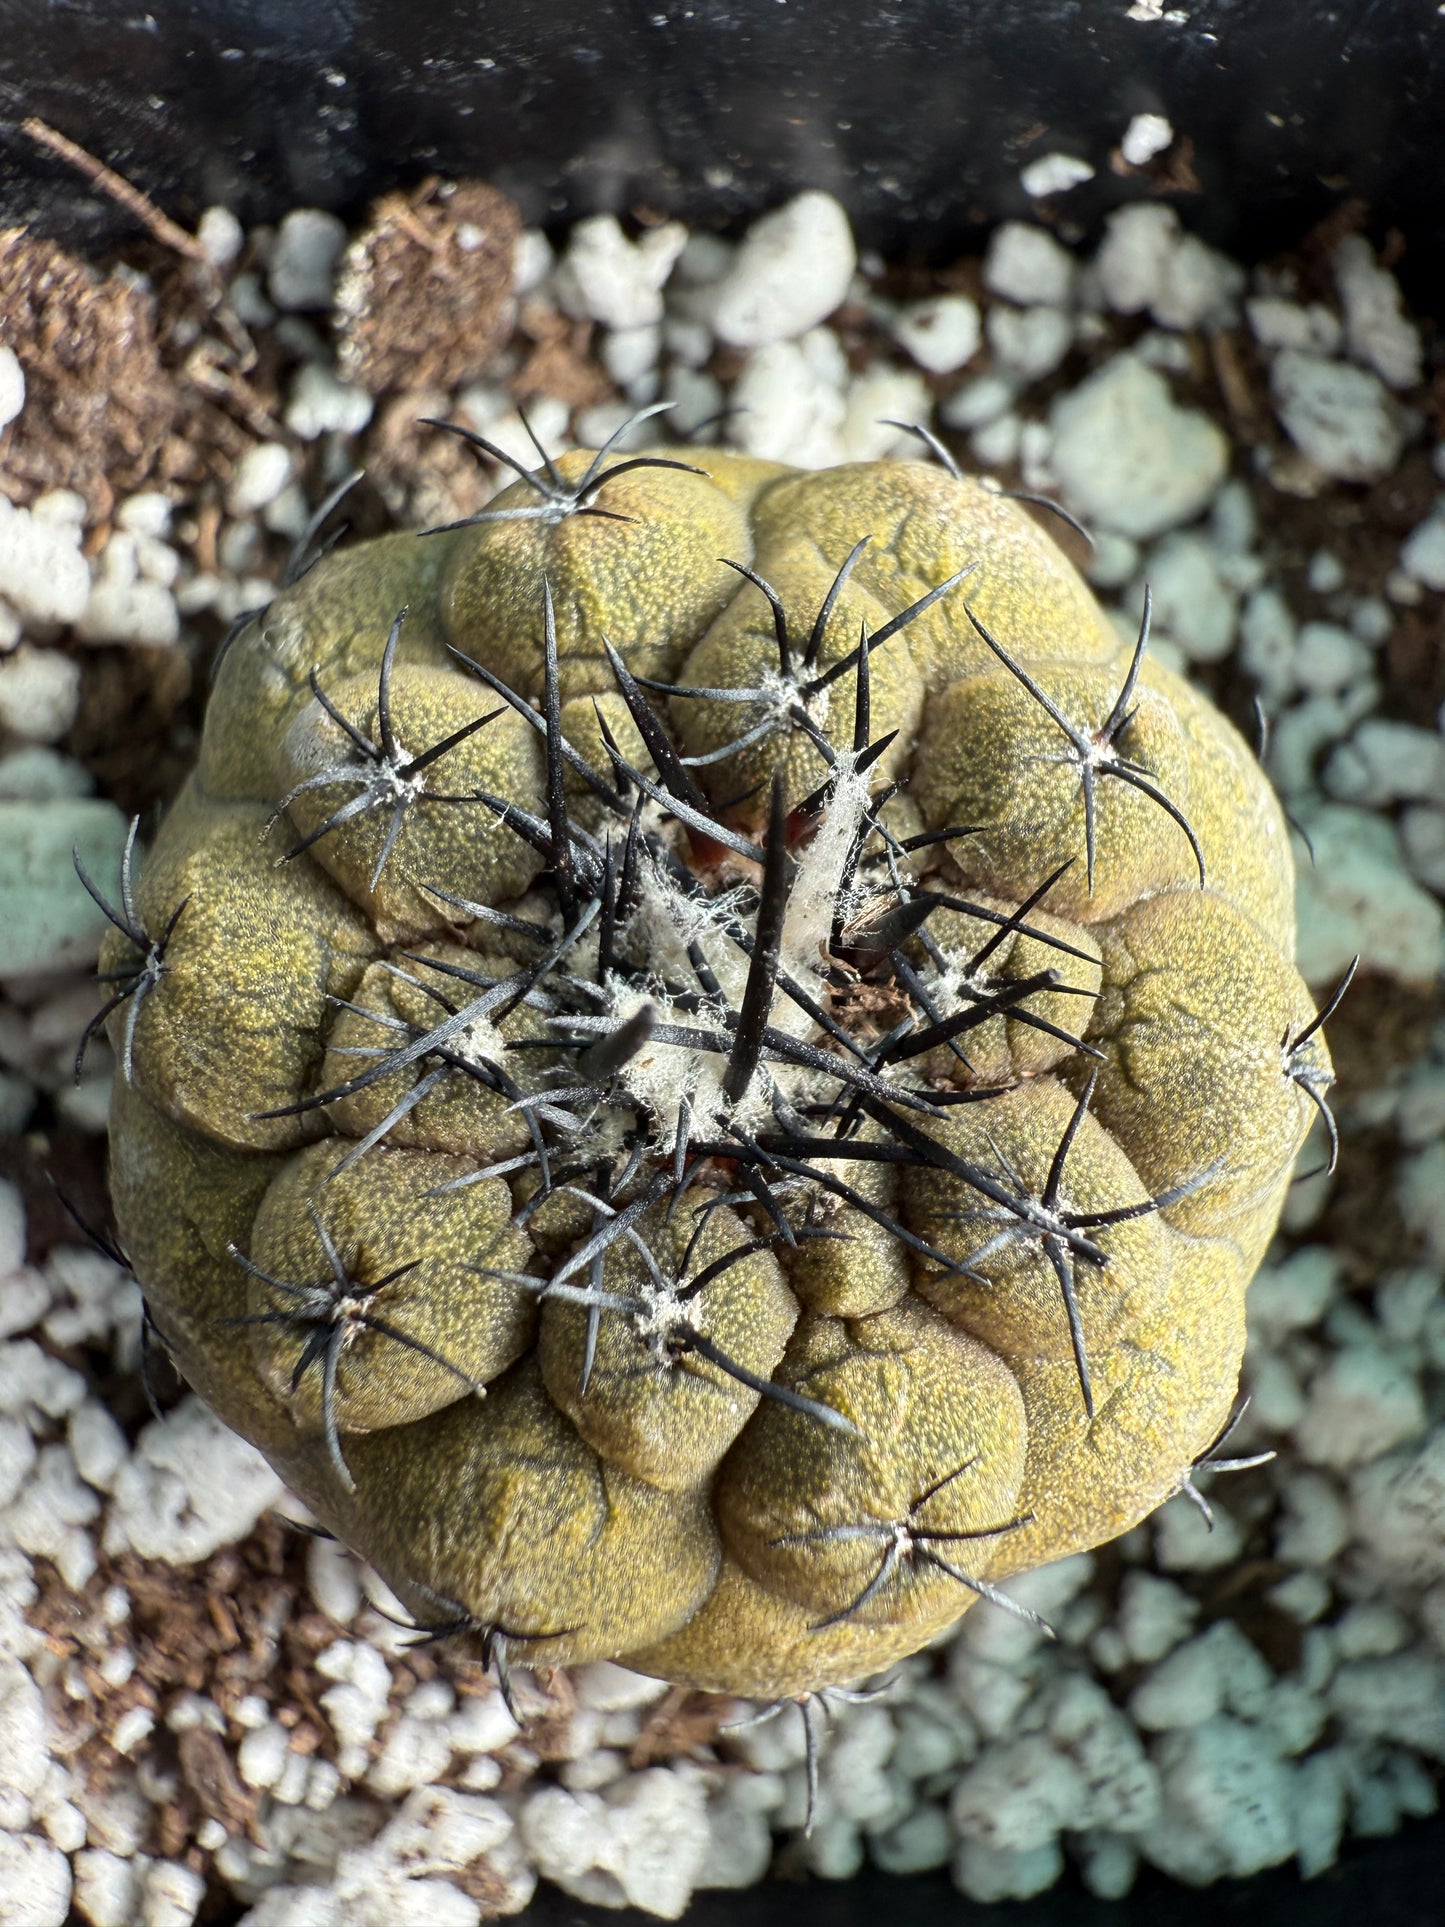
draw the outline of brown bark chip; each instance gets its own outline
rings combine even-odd
[[[17,228],[0,231],[0,341],[13,348],[24,369],[27,405],[0,445],[0,489],[22,506],[52,487],[73,488],[86,498],[91,523],[104,520],[113,500],[153,482],[181,408],[178,387],[163,365],[157,337],[155,297],[117,274],[104,277],[62,248]]]
[[[375,396],[400,387],[452,389],[480,376],[506,341],[513,323],[513,257],[522,222],[508,197],[481,182],[445,183],[433,177],[411,191],[386,194],[373,205],[369,226],[347,251],[338,288],[336,315],[340,371]]]

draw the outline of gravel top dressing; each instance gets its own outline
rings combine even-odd
[[[1174,203],[1191,186],[1186,143],[1156,114],[1122,130],[1119,164],[1141,187],[1091,247],[1070,244],[1068,156],[1029,168],[1038,218],[999,225],[981,253],[929,271],[858,255],[844,210],[813,191],[762,217],[735,243],[670,222],[592,217],[549,239],[484,183],[430,183],[380,199],[356,231],[313,208],[251,233],[217,207],[190,234],[147,209],[151,233],[102,270],[25,231],[0,232],[0,1907],[12,1926],[460,1927],[525,1908],[542,1879],[583,1900],[677,1918],[699,1888],[749,1887],[771,1868],[844,1880],[869,1861],[893,1873],[943,1868],[973,1901],[1030,1897],[1067,1875],[1114,1899],[1148,1866],[1195,1885],[1294,1861],[1305,1880],[1333,1865],[1348,1837],[1386,1834],[1436,1809],[1445,1750],[1445,800],[1445,392],[1431,325],[1412,314],[1353,206],[1280,260],[1247,270],[1187,233]],[[871,1690],[774,1708],[669,1686],[604,1662],[513,1675],[514,1717],[493,1673],[416,1631],[380,1579],[323,1537],[255,1451],[220,1425],[145,1339],[138,1286],[106,1250],[104,1138],[114,1064],[103,1033],[75,1052],[105,998],[92,973],[103,924],[71,857],[113,898],[132,817],[143,849],[192,763],[214,662],[235,619],[269,602],[318,505],[361,470],[321,537],[457,522],[513,478],[427,418],[456,421],[524,464],[603,442],[659,402],[638,443],[708,443],[800,467],[949,456],[1035,508],[1132,641],[1149,588],[1152,655],[1196,681],[1262,750],[1296,841],[1300,969],[1321,1009],[1356,955],[1359,972],[1330,1021],[1338,1166],[1321,1119],[1248,1302],[1247,1409],[1187,1489],[1117,1543],[1010,1579],[1006,1591],[1057,1634],[987,1602]],[[808,1730],[819,1740],[810,1820]]]

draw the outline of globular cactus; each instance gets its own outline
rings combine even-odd
[[[604,1657],[696,1687],[782,1698],[861,1678],[922,1645],[1012,1574],[1121,1534],[1182,1486],[1230,1414],[1244,1339],[1244,1290],[1272,1232],[1293,1161],[1332,1076],[1313,1005],[1293,965],[1292,865],[1283,816],[1243,741],[1201,696],[1118,635],[1039,521],[993,488],[927,464],[861,464],[810,474],[709,449],[549,460],[455,529],[389,536],[323,557],[235,638],[220,665],[195,773],[116,909],[102,964],[114,991],[113,1185],[118,1224],[160,1336],[191,1383],[434,1630],[470,1634],[487,1657],[548,1664]]]

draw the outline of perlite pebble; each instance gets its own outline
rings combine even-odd
[[[1378,265],[1369,241],[1359,235],[1348,235],[1338,244],[1333,257],[1334,274],[1344,316],[1346,346],[1350,355],[1373,369],[1392,388],[1411,387],[1421,380],[1422,347],[1418,328],[1401,313],[1401,292],[1394,276]]]
[[[1326,766],[1323,779],[1326,790],[1339,800],[1379,807],[1406,800],[1430,801],[1445,797],[1445,740],[1438,732],[1407,723],[1371,717],[1359,724],[1349,742],[1338,747]]]
[[[1334,312],[1322,304],[1302,305],[1282,297],[1269,295],[1247,299],[1245,309],[1251,331],[1261,346],[1270,349],[1287,348],[1332,356],[1342,342],[1342,326]]]
[[[1069,317],[1060,311],[1042,306],[1018,310],[1001,304],[989,309],[986,324],[988,341],[995,360],[1002,369],[1023,382],[1037,380],[1052,372],[1064,358],[1072,344],[1073,330]]]
[[[609,333],[601,347],[601,359],[612,380],[626,390],[633,401],[642,404],[653,399],[652,394],[641,393],[641,385],[655,376],[661,344],[661,325],[655,322],[624,329],[615,329]],[[655,394],[656,382],[654,378],[650,384]]]
[[[1178,217],[1171,208],[1156,202],[1138,202],[1113,212],[1106,223],[1105,235],[1092,264],[1092,272],[1106,305],[1116,313],[1133,314],[1149,309],[1161,288],[1169,258],[1178,240]]]
[[[1042,305],[1063,308],[1071,299],[1078,272],[1077,259],[1044,228],[1028,223],[1014,221],[1001,224],[993,233],[983,263],[983,284],[993,293],[1022,306]]]
[[[758,219],[748,230],[721,278],[713,285],[707,305],[708,317],[719,339],[733,347],[751,348],[794,339],[817,325],[846,299],[856,262],[856,252],[846,212],[832,196],[811,190]]]
[[[699,1779],[657,1767],[635,1774],[600,1793],[575,1794],[559,1787],[542,1787],[525,1797],[518,1816],[518,1828],[539,1872],[578,1898],[612,1906],[629,1904],[672,1920],[684,1913],[709,1847],[705,1794]]]
[[[1220,577],[1216,547],[1202,535],[1180,531],[1165,538],[1150,554],[1143,573],[1152,593],[1154,618],[1163,634],[1178,645],[1187,660],[1209,662],[1223,660],[1233,644],[1238,598]]]
[[[1405,859],[1412,876],[1438,895],[1445,896],[1445,808],[1427,807],[1407,808],[1401,815],[1398,826]]]
[[[86,1483],[100,1491],[108,1491],[128,1455],[129,1447],[125,1435],[105,1407],[94,1401],[88,1401],[71,1415],[68,1432],[70,1447],[79,1474]]]
[[[1282,1492],[1282,1509],[1274,1540],[1275,1557],[1291,1565],[1325,1567],[1338,1555],[1350,1537],[1349,1513],[1337,1487],[1324,1474],[1301,1469],[1290,1477]]]
[[[1020,171],[1019,180],[1024,192],[1032,198],[1045,198],[1067,192],[1093,178],[1096,171],[1091,164],[1077,157],[1060,152],[1050,152],[1031,162]]]
[[[1370,1563],[1370,1569],[1398,1585],[1421,1586],[1445,1579],[1445,1426],[1438,1425],[1419,1449],[1381,1462],[1356,1474],[1352,1481],[1352,1516],[1354,1536]]]
[[[322,363],[308,363],[299,370],[293,381],[285,415],[286,426],[302,440],[313,440],[328,432],[357,434],[366,426],[372,416],[373,400],[365,391],[342,382]]]
[[[841,460],[841,429],[847,407],[842,390],[847,368],[835,336],[823,329],[813,329],[797,341],[776,341],[751,353],[733,390],[733,414],[727,427],[730,441],[745,452],[765,459],[784,460],[802,467],[824,467]]]
[[[1302,821],[1314,847],[1315,862],[1299,867],[1296,896],[1299,924],[1297,948],[1301,973],[1313,987],[1334,982],[1357,954],[1365,967],[1422,987],[1433,986],[1445,956],[1445,915],[1439,902],[1419,887],[1404,869],[1396,828],[1387,818],[1349,805],[1329,804],[1305,810]]]
[[[686,230],[676,221],[643,231],[636,242],[630,241],[613,215],[600,214],[579,222],[572,230],[568,248],[552,279],[559,304],[571,315],[598,321],[613,329],[630,329],[660,322],[663,311],[662,288],[686,240]]]
[[[1400,551],[1400,566],[1413,578],[1428,588],[1438,591],[1445,590],[1445,503],[1437,502],[1435,509],[1407,538]]]
[[[1352,1739],[1367,1741],[1390,1741],[1403,1744],[1435,1760],[1445,1760],[1445,1664],[1426,1654],[1418,1652],[1349,1662],[1340,1668],[1329,1688],[1329,1707]]]
[[[212,267],[222,272],[238,258],[244,243],[245,235],[241,223],[231,210],[221,205],[213,205],[205,210],[196,229],[196,236]]]
[[[1167,1873],[1193,1884],[1203,1884],[1222,1875],[1245,1876],[1288,1859],[1294,1848],[1292,1770],[1269,1752],[1259,1730],[1222,1714],[1202,1724],[1163,1736],[1152,1753],[1162,1778],[1163,1805],[1159,1822],[1140,1837],[1144,1857]]]
[[[1311,1381],[1307,1411],[1293,1432],[1297,1449],[1306,1463],[1340,1469],[1369,1461],[1424,1430],[1426,1411],[1416,1377],[1398,1357],[1377,1344],[1361,1343],[1337,1353]]]
[[[0,430],[21,414],[25,398],[25,380],[23,368],[13,349],[7,346],[0,346]]]
[[[1120,142],[1120,153],[1124,161],[1134,167],[1143,167],[1154,157],[1168,148],[1174,139],[1174,129],[1167,118],[1159,114],[1145,112],[1136,114],[1131,119]]]
[[[159,1861],[152,1863],[146,1874],[138,1927],[187,1927],[195,1918],[205,1893],[206,1882],[202,1874],[189,1866],[173,1861]]]
[[[1332,694],[1358,684],[1370,676],[1374,665],[1370,651],[1349,630],[1330,622],[1309,622],[1302,625],[1298,633],[1294,664],[1295,677],[1300,687],[1313,694]]]
[[[268,289],[272,301],[283,311],[326,311],[331,307],[335,267],[348,238],[345,226],[333,213],[305,207],[288,213],[277,230],[268,273]]]
[[[260,442],[248,449],[235,467],[226,495],[226,512],[235,517],[254,515],[274,501],[291,477],[292,453],[282,443]]]
[[[0,926],[0,980],[69,966],[87,959],[103,925],[102,915],[80,884],[71,862],[74,849],[90,874],[105,890],[115,878],[126,833],[125,820],[112,803],[88,797],[34,802],[0,801],[0,900],[6,907]]]
[[[73,622],[83,610],[90,588],[90,568],[81,550],[81,529],[75,522],[41,515],[39,503],[29,509],[17,508],[0,495],[0,596],[26,624],[47,625]]]
[[[1399,410],[1379,378],[1368,370],[1287,348],[1277,355],[1271,367],[1271,388],[1280,422],[1297,447],[1327,475],[1345,481],[1373,481],[1393,469],[1404,447],[1404,427]]]
[[[1062,1851],[1056,1841],[1031,1851],[1021,1852],[993,1848],[977,1840],[965,1840],[959,1848],[951,1867],[952,1883],[970,1899],[985,1903],[1028,1898],[1045,1891],[1060,1878],[1064,1864]]]
[[[851,378],[846,389],[844,416],[838,433],[844,461],[869,461],[912,457],[920,450],[917,441],[894,423],[926,423],[931,409],[931,396],[921,377],[913,371],[878,365]]]
[[[1028,1853],[1051,1844],[1081,1811],[1087,1792],[1077,1767],[1042,1734],[1033,1734],[992,1745],[955,1785],[949,1803],[950,1819],[958,1836],[1005,1852]]]
[[[1199,1610],[1198,1602],[1173,1582],[1145,1570],[1126,1573],[1119,1597],[1118,1628],[1130,1659],[1146,1665],[1164,1658],[1191,1630]]]
[[[1224,477],[1229,446],[1216,424],[1203,414],[1177,406],[1163,377],[1130,354],[1119,354],[1054,404],[1051,414],[1051,465],[1070,507],[1087,522],[1145,541],[1192,519],[1206,507]]]
[[[1243,1549],[1243,1535],[1231,1512],[1212,1498],[1213,1521],[1212,1528],[1197,1506],[1182,1495],[1169,1500],[1152,1518],[1156,1563],[1166,1571],[1211,1571],[1235,1565]]]
[[[889,331],[919,366],[934,374],[948,374],[961,368],[975,356],[981,341],[980,315],[975,303],[962,295],[939,295],[903,305],[889,320]]]
[[[72,1886],[70,1866],[66,1856],[51,1845],[32,1836],[22,1836],[0,1831],[0,1896],[5,1897],[5,1927],[63,1927],[69,1913]]]
[[[1319,549],[1310,558],[1306,577],[1307,585],[1315,594],[1332,595],[1342,588],[1346,580],[1345,566],[1338,556],[1328,549]]]
[[[127,1551],[176,1564],[191,1563],[244,1536],[283,1492],[281,1482],[256,1450],[222,1425],[198,1399],[189,1396],[171,1412],[143,1429],[132,1457],[118,1474],[104,1532],[105,1550],[112,1555]]]

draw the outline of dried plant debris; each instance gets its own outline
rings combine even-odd
[[[652,217],[583,221],[553,249],[475,183],[388,196],[359,237],[314,208],[250,235],[218,208],[190,236],[88,157],[69,154],[150,236],[108,280],[27,237],[72,311],[135,315],[174,412],[149,469],[102,449],[86,381],[7,334],[0,352],[0,813],[7,827],[0,1119],[0,1265],[0,1886],[41,1923],[211,1919],[279,1927],[483,1918],[524,1909],[538,1881],[675,1918],[697,1887],[750,1884],[767,1870],[949,1867],[973,1899],[1036,1893],[1072,1861],[1096,1894],[1121,1895],[1144,1864],[1193,1883],[1295,1859],[1304,1875],[1437,1802],[1440,1759],[1445,1046],[1440,999],[1445,780],[1434,635],[1445,585],[1428,327],[1409,314],[1358,209],[1248,277],[1147,199],[1117,213],[1087,262],[1038,224],[1005,222],[981,256],[936,272],[859,263],[841,210],[806,196],[737,247]],[[608,1497],[612,1522],[570,1563],[513,1528],[512,1578],[434,1561],[405,1531],[425,1508],[387,1442],[471,1428],[500,1445],[473,1497],[501,1517],[535,1478]],[[1063,1521],[1030,1465],[1140,1408],[1117,1375],[1121,1333],[1177,1367]],[[1249,1299],[1246,1404],[1231,1404],[1238,1298],[1189,1268],[1222,1212],[1264,1247],[1291,1139],[1313,1132]],[[1046,560],[1068,620],[1008,591],[996,549],[965,539],[920,568],[939,503],[961,501]],[[344,1536],[369,1543],[398,1597],[176,1375],[172,1351],[203,1394],[257,1433]],[[1036,1565],[1125,1522],[1108,1493],[1156,1465],[1161,1510],[1112,1544]],[[1292,846],[1307,993],[1279,1000]],[[97,1141],[114,1087],[122,1237],[105,1219]],[[639,1652],[627,1627],[665,1593],[693,1617]],[[440,262],[491,322],[449,340]],[[1201,689],[1239,718],[1282,794],[1275,807]],[[165,828],[152,805],[180,788],[215,681],[197,785]],[[213,1048],[216,1000],[261,1022],[244,1046]],[[914,1652],[865,1693],[817,1683],[881,1668],[887,1639]],[[1227,829],[1242,808],[1269,817],[1268,855]],[[1162,1451],[1159,1413],[1188,1407],[1199,1423]],[[69,972],[107,925],[102,984]],[[1166,1252],[1182,1319],[1153,1317]],[[183,1208],[135,1207],[159,1169]],[[1102,622],[1060,550],[1108,601]],[[1168,878],[1138,896],[1120,865]]]
[[[104,520],[114,499],[182,476],[192,463],[185,441],[177,436],[183,401],[174,375],[164,366],[158,341],[155,295],[121,274],[104,275],[55,244],[16,228],[0,234],[0,305],[7,345],[16,353],[25,376],[26,408],[0,446],[0,486],[16,504],[27,505],[49,489],[73,490],[82,495],[96,520]]]
[[[375,396],[403,388],[454,389],[484,375],[510,335],[514,318],[513,263],[522,224],[516,207],[504,194],[480,182],[448,183],[432,177],[410,191],[384,195],[370,210],[367,227],[345,252],[336,288],[337,361],[344,376]]]

